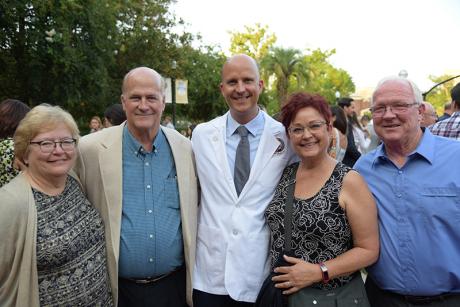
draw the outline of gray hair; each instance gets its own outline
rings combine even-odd
[[[411,80],[406,78],[404,78],[397,76],[389,76],[380,80],[377,85],[371,98],[371,105],[373,105],[374,101],[374,93],[378,91],[381,86],[387,82],[394,82],[405,83],[409,85],[412,90],[414,98],[414,102],[418,104],[418,105],[422,104],[423,101],[423,97],[421,92],[417,85]]]

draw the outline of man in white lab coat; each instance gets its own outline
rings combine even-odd
[[[287,139],[284,127],[258,108],[258,99],[263,87],[256,61],[247,55],[236,55],[229,58],[223,66],[220,89],[229,107],[229,112],[209,122],[197,126],[193,132],[192,143],[201,190],[195,271],[193,282],[194,288],[194,307],[253,306],[264,279],[269,272],[268,254],[269,242],[269,231],[264,218],[265,210],[272,197],[283,170],[291,160],[293,155]],[[234,171],[240,163],[236,156],[242,138],[239,133],[241,125],[245,127],[249,147],[250,169],[247,180],[236,184]]]

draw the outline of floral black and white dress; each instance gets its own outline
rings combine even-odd
[[[338,202],[338,197],[341,190],[344,176],[352,169],[338,161],[330,177],[318,193],[309,199],[299,199],[294,197],[293,201],[292,232],[292,249],[295,257],[311,263],[319,263],[335,258],[353,247],[352,234],[345,212]],[[288,186],[292,172],[298,168],[299,162],[287,166],[276,189],[274,197],[266,209],[265,215],[271,234],[271,240],[270,255],[272,267],[283,253],[284,247],[284,217]],[[354,276],[344,276],[330,280],[327,284],[319,283],[312,284],[312,288],[325,289],[332,289],[343,285],[349,282]]]

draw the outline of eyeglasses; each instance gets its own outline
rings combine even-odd
[[[311,123],[305,127],[295,126],[297,127],[290,127],[288,130],[290,134],[294,136],[299,137],[303,135],[306,128],[310,133],[316,133],[320,131],[323,125],[327,124],[326,123],[325,121],[317,121],[319,122],[315,122]]]
[[[74,150],[76,145],[76,139],[72,138],[68,138],[70,139],[63,139],[59,141],[43,140],[44,141],[30,142],[28,143],[34,145],[39,145],[40,149],[43,153],[49,153],[53,152],[57,145],[58,143],[64,152],[70,152]]]
[[[419,105],[420,104],[415,102],[413,103],[399,103],[392,105],[382,105],[374,107],[371,107],[370,110],[373,116],[376,117],[382,117],[388,109],[390,109],[392,113],[399,115],[399,114],[403,114],[407,112],[409,108],[415,105]]]

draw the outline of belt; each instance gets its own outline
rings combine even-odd
[[[402,297],[406,302],[416,305],[420,305],[429,304],[433,302],[439,302],[444,301],[448,298],[457,295],[454,293],[443,293],[443,294],[432,296],[418,296],[404,295],[396,294]]]
[[[382,292],[382,293],[400,300],[400,301],[404,301],[413,305],[422,305],[429,304],[435,302],[441,302],[451,298],[460,298],[460,293],[452,293],[450,292],[432,296],[419,296],[405,295],[394,292],[387,290],[381,289],[368,275],[368,280],[366,280],[366,286],[368,282],[370,288],[374,288]]]
[[[420,296],[404,295],[393,292],[386,290],[382,290],[381,288],[381,290],[394,296],[400,299],[401,300],[414,305],[422,305],[429,304],[435,302],[441,302],[453,297],[460,297],[460,294],[456,293],[445,293],[437,295],[431,296]]]
[[[177,268],[177,269],[165,274],[154,277],[139,278],[128,278],[120,277],[120,279],[121,279],[132,282],[138,284],[151,284],[159,281],[175,273],[181,269],[183,268],[181,267]]]

